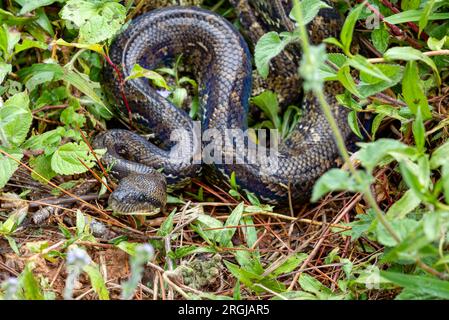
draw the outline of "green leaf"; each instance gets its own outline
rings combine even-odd
[[[89,44],[96,43],[109,39],[117,33],[125,21],[126,15],[126,8],[116,1],[102,0],[93,0],[89,1],[83,0],[68,0],[60,14],[63,19],[72,21],[75,25],[79,27],[79,34],[80,42]]]
[[[443,164],[441,175],[441,177],[443,184],[443,189],[446,203],[448,203],[449,205],[449,164],[446,162],[447,163]]]
[[[341,68],[340,68],[337,74],[337,78],[344,87],[352,94],[356,96],[360,96],[360,94],[354,81],[351,74],[349,66],[345,66]]]
[[[15,95],[8,99],[0,108],[0,140],[3,146],[19,146],[26,138],[32,122],[32,115],[29,106],[29,98],[26,92],[22,92]]]
[[[287,258],[281,265],[274,270],[271,274],[276,277],[285,274],[289,273],[295,270],[308,256],[307,254],[303,253],[295,253]]]
[[[0,62],[0,84],[2,84],[5,78],[12,70],[12,65],[4,62]]]
[[[162,76],[158,73],[154,71],[146,69],[137,64],[135,64],[132,69],[130,75],[126,77],[125,81],[142,77],[144,77],[150,80],[155,86],[163,88],[167,90],[170,90],[170,88],[166,82],[163,76]]]
[[[244,204],[242,201],[238,206],[237,205],[229,216],[224,225],[224,228],[221,234],[220,243],[222,246],[226,247],[230,246],[230,244],[231,240],[237,229],[235,226],[238,226],[242,217],[243,214]],[[228,228],[226,227],[231,227],[234,226],[233,228]]]
[[[449,140],[443,144],[433,151],[430,161],[431,170],[432,169],[436,169],[441,166],[447,163],[449,158]]]
[[[389,77],[390,81],[379,80],[379,79],[371,76],[363,71],[360,72],[360,82],[357,86],[357,89],[360,94],[362,98],[366,98],[380,92],[397,84],[402,80],[403,72],[403,67],[399,65],[387,64],[377,64],[376,66],[385,76]]]
[[[367,186],[373,182],[373,177],[368,175],[363,171],[358,171],[358,175],[362,176],[363,184],[358,184],[349,172],[339,169],[334,168],[328,171],[318,179],[313,188],[312,196],[311,201],[314,202],[321,198],[323,195],[333,191],[340,191],[363,192]]]
[[[348,122],[351,129],[359,138],[363,139],[363,136],[360,130],[359,124],[358,121],[357,112],[355,111],[351,111],[348,115]]]
[[[419,20],[419,30],[418,35],[419,37],[421,33],[427,25],[428,23],[430,14],[432,13],[436,2],[436,0],[430,0],[426,2],[424,6],[423,11]]]
[[[425,55],[420,51],[411,47],[394,47],[387,50],[384,54],[384,58],[388,60],[394,60],[417,61],[421,61],[428,65],[434,72],[437,82],[438,86],[441,84],[441,80],[438,69],[435,64],[431,58]]]
[[[20,41],[21,34],[20,33],[15,27],[9,27],[6,25],[2,25],[0,28],[0,48],[3,52],[3,57],[6,62],[7,62],[12,58],[14,50],[15,45]]]
[[[418,9],[420,10],[410,10],[398,13],[385,18],[384,19],[385,22],[392,24],[399,24],[407,22],[416,22],[420,20],[422,15],[424,11],[423,9]],[[449,13],[445,12],[441,12],[443,13],[434,13],[430,14],[427,18],[429,20],[445,20],[449,19]]]
[[[364,7],[364,4],[361,4],[351,11],[346,18],[340,34],[340,40],[343,46],[343,49],[346,55],[351,56],[350,51],[351,45],[353,38],[353,34],[355,26],[356,23]]]
[[[389,43],[390,35],[384,24],[380,24],[379,28],[372,30],[371,35],[371,39],[374,46],[379,52],[384,53],[385,51],[388,47]]]
[[[94,101],[96,103],[102,107],[106,109],[111,113],[104,103],[100,97],[95,91],[94,89],[100,89],[100,84],[96,82],[91,81],[86,74],[79,73],[78,71],[66,70],[62,77],[64,81],[72,85]]]
[[[421,200],[416,194],[413,190],[407,190],[400,199],[393,203],[393,204],[386,213],[386,217],[391,220],[396,219],[401,219],[418,207],[421,202]]]
[[[347,63],[354,68],[364,72],[365,74],[388,82],[392,82],[392,80],[381,71],[383,70],[380,69],[375,65],[371,63],[364,57],[360,55],[355,55],[347,60]]]
[[[356,156],[361,162],[364,167],[370,172],[383,160],[387,158],[391,161],[393,156],[400,155],[411,156],[415,154],[415,149],[399,141],[392,139],[388,139],[382,138],[374,142],[368,143],[358,143],[361,148],[357,153]]]
[[[303,20],[299,22],[305,25],[306,25],[314,19],[318,13],[320,9],[327,8],[331,8],[328,4],[323,1],[317,0],[302,0],[300,4],[302,10],[302,14]],[[295,19],[294,15],[290,13],[290,17],[298,23],[298,19]],[[295,9],[292,9],[292,13],[295,12]],[[295,7],[296,3],[294,3]]]
[[[159,229],[157,233],[158,236],[160,236],[164,237],[168,235],[172,232],[173,228],[173,220],[177,210],[176,211],[176,208],[172,210],[172,211],[164,221]]]
[[[436,51],[441,50],[445,44],[447,40],[447,36],[444,36],[441,40],[431,37],[427,40],[427,44],[428,46],[431,50]]]
[[[82,164],[80,160],[82,160],[87,167],[92,168],[96,164],[96,160],[90,151],[89,147],[83,142],[78,143],[67,143],[58,148],[55,152],[52,157],[51,164],[52,169],[59,174],[69,175],[82,173],[87,171],[87,168]],[[96,150],[96,153],[101,155],[100,150]]]
[[[100,300],[109,300],[109,293],[104,280],[101,274],[98,266],[96,265],[89,264],[84,267],[83,270],[88,274],[92,287],[96,293],[97,293]]]
[[[409,61],[406,66],[402,86],[402,90],[405,101],[413,114],[417,115],[418,111],[418,107],[422,113],[422,117],[425,119],[431,118],[431,115],[429,107],[427,98],[422,87],[422,83],[420,78],[417,65],[415,61]]]
[[[23,15],[41,7],[50,5],[56,2],[62,3],[66,1],[64,0],[19,0],[21,1],[14,0],[17,2],[22,5],[22,7],[19,13],[21,15]]]
[[[445,281],[429,276],[414,275],[410,275],[406,274],[386,271],[381,271],[381,276],[386,279],[404,288],[427,294],[444,299],[449,299],[449,282]]]
[[[2,154],[0,154],[0,189],[4,187],[9,180],[13,174],[17,169],[19,164],[17,162]],[[22,159],[23,155],[22,151],[18,149],[6,149],[5,147],[1,146],[0,145],[0,150],[7,152],[7,153],[13,157],[18,160]]]
[[[390,221],[390,225],[400,240],[403,240],[417,228],[419,224],[417,221],[410,219],[405,218],[403,219]],[[389,247],[393,247],[399,244],[397,242],[386,228],[380,223],[378,223],[376,232],[377,234],[377,239],[381,244]]]
[[[17,72],[17,74],[19,77],[25,84],[28,90],[33,91],[37,85],[48,82],[60,80],[64,73],[64,69],[59,65],[55,63],[37,63],[22,69]]]
[[[269,71],[269,67],[271,59],[275,57],[282,52],[287,45],[297,39],[294,35],[286,32],[279,34],[273,31],[274,32],[269,32],[263,35],[256,44],[254,57],[256,66],[259,73],[265,80],[268,76]]]
[[[259,95],[251,98],[251,102],[255,104],[273,123],[276,128],[280,129],[282,124],[279,115],[279,106],[277,96],[274,92],[267,90]]]
[[[16,54],[29,49],[32,48],[39,48],[44,50],[49,48],[49,46],[45,43],[40,41],[32,40],[26,38],[19,45],[19,43],[15,45],[14,53]]]
[[[44,300],[44,296],[42,291],[37,280],[34,276],[32,271],[32,267],[29,262],[25,267],[25,268],[20,275],[19,280],[19,284],[23,291],[23,298],[27,300]]]
[[[424,152],[425,146],[425,137],[426,131],[420,106],[419,105],[416,113],[416,117],[413,123],[412,128],[413,133],[415,142],[417,148],[419,152]]]

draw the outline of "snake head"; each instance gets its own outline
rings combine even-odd
[[[155,172],[144,174],[131,174],[121,179],[119,185],[110,196],[108,202],[114,212],[125,213],[144,213],[157,211],[164,208],[167,200],[166,185],[166,178],[160,173],[155,171]]]

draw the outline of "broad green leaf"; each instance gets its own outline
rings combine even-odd
[[[373,177],[369,176],[363,171],[358,170],[358,173],[362,178],[363,183],[361,184],[357,183],[350,173],[341,169],[332,169],[328,171],[318,179],[313,188],[312,196],[311,201],[314,202],[321,198],[323,195],[333,191],[342,191],[359,192],[363,192],[369,184],[373,183]]]
[[[7,25],[4,25],[0,26],[0,50],[3,51],[3,57],[6,62],[9,62],[12,57],[14,50],[15,45],[20,41],[21,34],[20,33],[15,27],[8,27]]]
[[[356,156],[361,162],[364,167],[370,172],[383,160],[388,157],[391,162],[393,156],[397,156],[397,154],[401,154],[406,156],[415,154],[415,149],[412,147],[406,145],[399,141],[392,139],[388,139],[382,138],[374,142],[368,143],[358,143],[361,148],[357,153]]]
[[[449,281],[440,280],[434,277],[429,276],[413,275],[387,271],[381,271],[381,276],[386,279],[404,288],[410,289],[444,299],[449,299]]]
[[[445,44],[447,40],[447,36],[444,36],[441,40],[431,37],[427,40],[427,44],[430,49],[436,51],[441,50]]]
[[[360,72],[360,82],[357,86],[357,89],[360,94],[362,98],[366,98],[380,92],[397,84],[402,80],[403,72],[403,67],[399,65],[387,64],[377,64],[376,67],[383,72],[383,74],[389,77],[390,81],[386,81],[380,80],[367,74],[363,71]]]
[[[116,1],[104,0],[95,0],[91,1],[81,0],[68,0],[60,13],[61,17],[66,20],[69,20],[79,27],[79,42],[91,44],[96,43],[109,39],[117,33],[125,21],[126,15],[126,8]]]
[[[411,232],[417,228],[419,223],[415,220],[404,218],[405,219],[389,221],[391,227],[399,238],[401,240],[405,239]],[[376,232],[377,234],[377,240],[382,244],[386,246],[393,247],[399,244],[397,242],[393,237],[387,229],[380,223],[378,223]]]
[[[282,52],[287,45],[297,39],[294,35],[285,32],[280,34],[274,32],[269,32],[263,35],[256,44],[254,57],[256,66],[259,73],[263,78],[267,78],[269,71],[269,67],[271,59],[275,57]]]
[[[302,14],[303,20],[299,22],[305,25],[306,25],[314,19],[318,13],[320,9],[327,8],[331,8],[328,4],[323,1],[317,0],[301,0],[300,6],[302,10]],[[290,17],[298,23],[293,14],[290,14]],[[295,12],[293,8],[291,13]],[[293,6],[297,5],[295,2]]]
[[[29,98],[27,92],[23,92],[15,95],[8,99],[2,106],[0,104],[0,139],[1,145],[8,147],[15,146],[19,146],[26,138],[32,122],[32,115],[29,106]]]
[[[273,123],[276,128],[280,129],[282,124],[279,115],[279,106],[277,96],[274,92],[267,90],[259,95],[251,98],[251,102],[255,104]]]
[[[4,187],[18,167],[18,163],[12,159],[11,159],[3,154],[0,154],[0,189]],[[20,161],[22,159],[23,155],[22,151],[18,149],[7,149],[0,145],[0,150],[6,152],[14,158]]]
[[[69,175],[82,173],[88,170],[81,162],[82,160],[87,167],[92,168],[96,164],[96,160],[90,151],[89,147],[84,142],[80,142],[79,144],[71,142],[73,143],[67,143],[59,147],[55,152],[52,157],[51,164],[52,169],[59,174]],[[101,155],[100,150],[96,150],[97,155]]]

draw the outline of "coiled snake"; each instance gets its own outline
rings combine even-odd
[[[234,171],[239,187],[254,193],[263,200],[273,203],[284,203],[290,196],[299,201],[307,200],[314,182],[335,163],[338,153],[330,128],[315,99],[310,95],[306,94],[302,101],[303,112],[302,117],[290,136],[280,144],[273,158],[255,156],[241,151],[256,145],[247,138],[240,146],[236,140],[227,140],[227,129],[247,129],[248,100],[251,94],[252,74],[251,55],[247,43],[234,26],[218,14],[194,7],[181,7],[177,6],[153,10],[133,20],[126,30],[116,38],[110,49],[110,59],[122,68],[123,76],[128,76],[135,63],[151,69],[182,53],[192,67],[200,86],[200,98],[202,110],[202,120],[200,134],[212,129],[213,134],[198,145],[198,131],[195,124],[186,112],[176,107],[151,87],[146,79],[140,78],[126,81],[123,85],[112,67],[107,66],[105,70],[106,87],[120,105],[122,116],[126,117],[120,90],[124,90],[133,118],[134,123],[155,133],[158,138],[151,142],[131,131],[116,129],[103,132],[94,138],[94,147],[108,149],[101,161],[112,166],[112,173],[121,181],[108,201],[114,210],[127,212],[153,209],[165,205],[167,185],[183,183],[198,175],[203,166],[197,158],[199,153],[176,153],[180,138],[195,151],[206,146],[206,142],[222,142],[221,147],[213,152],[210,168],[223,179],[229,178]],[[231,0],[239,15],[243,29],[247,31],[246,37],[252,45],[268,30],[284,31],[294,25],[288,17],[290,1]],[[298,51],[296,47],[272,60],[267,87],[277,92],[282,97],[284,92],[299,97],[301,90],[300,82],[297,77]],[[309,26],[312,40],[319,41],[324,37],[338,33],[339,18],[333,9],[322,9],[317,17]],[[350,137],[350,129],[346,123],[347,112],[336,104],[335,94],[340,90],[338,85],[331,83],[325,86],[325,92],[344,137]],[[173,142],[173,133],[177,133],[178,143]],[[266,155],[268,150],[261,147],[262,153]]]

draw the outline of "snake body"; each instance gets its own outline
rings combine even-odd
[[[280,146],[275,155],[275,166],[268,158],[259,159],[252,155],[239,153],[238,147],[249,148],[255,144],[246,138],[241,145],[231,138],[229,146],[225,144],[226,129],[247,130],[248,102],[251,94],[252,80],[251,54],[246,41],[233,25],[222,17],[212,12],[194,7],[181,7],[177,6],[153,10],[133,20],[124,32],[117,37],[110,48],[110,59],[122,69],[123,77],[127,77],[135,64],[151,69],[182,54],[193,68],[200,87],[201,116],[202,120],[200,134],[210,129],[217,135],[210,136],[209,142],[223,141],[221,150],[214,153],[208,167],[221,179],[229,179],[233,171],[239,187],[254,193],[263,200],[273,203],[285,203],[290,196],[299,201],[307,200],[314,182],[327,170],[335,164],[338,154],[331,130],[316,100],[310,95],[306,94],[303,100],[303,115],[293,132]],[[133,116],[133,123],[156,134],[157,138],[150,141],[130,131],[118,129],[109,130],[96,136],[94,140],[94,147],[108,149],[101,161],[112,166],[112,172],[120,181],[118,188],[111,195],[109,204],[117,211],[131,211],[148,210],[165,205],[167,184],[183,184],[199,174],[204,165],[194,159],[195,153],[189,155],[173,152],[177,145],[173,140],[173,134],[196,150],[206,144],[198,145],[198,131],[188,114],[168,101],[142,77],[122,83],[113,67],[107,66],[105,70],[106,87],[120,105],[119,110],[126,119],[126,111],[120,92],[124,92]],[[254,43],[264,33],[254,26],[264,24],[264,30],[284,30],[288,15],[279,15],[279,8],[285,8],[283,1],[235,0],[233,3],[248,33],[247,38]],[[281,56],[273,60],[270,75],[273,88],[283,91],[283,82],[298,97],[300,90],[299,81],[295,82],[296,88],[292,88],[290,78],[296,78],[298,57],[294,56],[292,60]],[[325,92],[344,137],[350,137],[350,129],[346,123],[347,112],[337,105],[335,97],[339,87],[331,83],[326,85]],[[333,11],[322,11],[312,26],[320,25],[324,33],[328,32],[330,24],[335,30]],[[293,62],[294,69],[282,69],[285,65]]]

